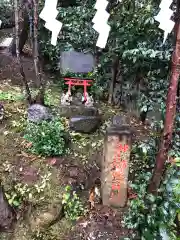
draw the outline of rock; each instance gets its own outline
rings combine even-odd
[[[31,105],[28,109],[28,120],[36,123],[44,120],[51,120],[52,118],[52,114],[49,108],[41,105],[39,104],[35,104]]]
[[[0,103],[0,122],[3,120],[4,116],[4,108],[3,104]]]
[[[30,218],[30,227],[32,232],[34,232],[40,230],[46,229],[57,222],[59,220],[64,216],[63,211],[63,207],[61,203],[57,203],[59,204],[55,204],[51,205],[46,209],[39,213],[38,211],[34,213],[33,214]]]
[[[5,231],[12,230],[13,224],[15,223],[16,219],[15,213],[13,209],[9,204],[4,192],[4,190],[2,186],[0,186],[0,231]]]
[[[123,115],[117,115],[113,117],[112,124],[116,126],[129,125],[130,124],[130,120],[127,116]]]
[[[69,125],[71,130],[82,133],[91,133],[95,131],[96,131],[99,126],[101,122],[101,120],[100,116],[75,116],[70,119]]]
[[[98,113],[98,109],[94,107],[87,107],[83,105],[79,106],[75,105],[71,105],[69,106],[61,106],[59,107],[58,112],[60,116],[69,118],[80,115],[87,116],[96,116],[100,113]]]

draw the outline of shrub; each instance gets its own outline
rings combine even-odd
[[[24,137],[26,140],[32,144],[30,148],[29,149],[32,153],[37,154],[43,156],[54,156],[63,155],[65,152],[66,143],[65,138],[66,132],[65,134],[65,129],[61,121],[57,119],[53,119],[55,120],[49,122],[45,121],[44,121],[39,124],[31,123],[29,121],[27,128],[26,133]]]
[[[65,189],[65,193],[63,195],[62,203],[64,207],[64,210],[65,216],[73,221],[76,220],[85,213],[85,210],[82,203],[80,199],[77,195],[75,191],[72,191],[72,187],[70,186],[66,186]]]
[[[13,4],[11,1],[4,0],[0,0],[0,20],[2,20],[2,26],[0,27],[4,28],[6,27],[10,27],[14,26],[14,20],[13,16],[14,18],[13,11],[14,13]]]

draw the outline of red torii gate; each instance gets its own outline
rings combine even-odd
[[[71,78],[65,78],[63,79],[67,82],[64,83],[68,85],[68,92],[71,92],[71,87],[74,86],[84,86],[84,98],[86,102],[87,99],[86,98],[87,94],[86,96],[87,91],[87,87],[92,85],[93,80],[91,79],[87,79]]]

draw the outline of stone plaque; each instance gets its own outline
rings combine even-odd
[[[87,73],[92,71],[95,65],[95,63],[93,55],[89,53],[78,52],[74,51],[65,51],[61,53],[60,62],[60,68],[62,73],[66,73],[67,71],[75,73]]]
[[[127,200],[128,177],[129,165],[130,154],[131,150],[132,134],[130,128],[126,125],[118,125],[116,124],[107,129],[104,144],[104,149],[102,165],[102,173],[101,177],[102,189],[102,197],[103,205],[111,206],[116,207],[125,207]]]

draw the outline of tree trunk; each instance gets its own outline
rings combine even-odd
[[[178,19],[177,26],[176,45],[173,53],[172,60],[172,65],[170,83],[168,91],[167,99],[166,104],[166,113],[165,118],[164,129],[159,151],[156,158],[156,163],[152,178],[149,185],[148,190],[148,192],[155,194],[156,194],[161,182],[165,168],[165,163],[168,157],[168,153],[170,146],[172,138],[173,128],[176,111],[176,99],[178,83],[179,78],[180,74],[180,24]]]
[[[22,63],[19,50],[19,13],[18,4],[18,0],[16,0],[14,1],[15,13],[15,29],[16,35],[15,33],[16,37],[16,53],[17,61],[20,69],[21,77],[22,75],[22,80],[25,86],[27,95],[27,97],[28,101],[31,105],[32,99],[30,91],[26,77],[24,72]]]
[[[114,60],[113,58],[112,67],[112,79],[110,85],[109,93],[108,104],[112,104],[113,98],[113,94],[116,81],[116,76],[118,71],[117,67],[118,69],[119,57],[117,56],[115,56]]]
[[[38,44],[38,0],[33,0],[34,10],[34,33],[33,50],[34,64],[36,76],[36,86],[39,90],[39,92],[36,98],[36,103],[38,103],[44,105],[44,101],[45,87],[45,83],[42,79],[42,77],[40,69],[39,59]]]
[[[18,11],[18,14],[21,16],[17,19],[21,20],[19,22],[20,27],[19,31],[20,29],[19,38],[19,53],[21,54],[23,50],[25,44],[28,39],[29,25],[29,18],[27,10],[23,4],[21,3],[20,11]],[[10,52],[14,55],[16,55],[16,36],[15,36],[12,43],[10,47]]]

